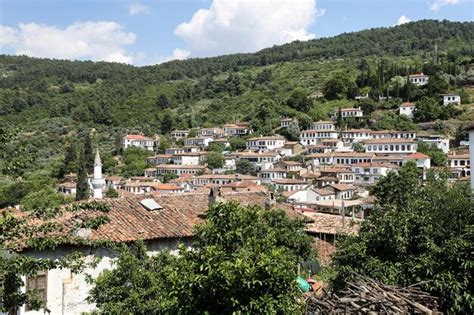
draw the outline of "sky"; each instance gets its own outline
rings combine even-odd
[[[140,66],[160,63],[175,59],[213,56],[232,53],[254,52],[264,48],[293,41],[325,37],[376,27],[386,27],[423,19],[447,19],[453,21],[474,21],[474,0],[0,0],[0,54],[23,55],[48,58],[121,62]]]

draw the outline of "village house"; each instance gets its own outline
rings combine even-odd
[[[275,151],[279,152],[280,155],[284,156],[289,157],[301,154],[303,151],[304,153],[304,148],[299,142],[295,141],[287,141],[282,148],[276,149]]]
[[[416,132],[414,131],[410,131],[390,130],[381,130],[379,131],[372,131],[371,135],[373,140],[374,139],[382,139],[386,138],[403,139],[415,139],[416,137]]]
[[[304,166],[304,164],[300,162],[294,161],[280,161],[278,164],[278,166],[280,166],[285,169],[288,173],[296,173],[302,170]]]
[[[443,96],[442,94],[443,100],[443,105],[446,106],[450,104],[457,105],[461,104],[461,97],[457,94],[444,94]]]
[[[158,192],[160,194],[179,194],[184,193],[184,188],[181,186],[177,185],[173,183],[167,183],[163,184],[158,184],[154,186],[154,191]]]
[[[223,129],[222,128],[214,127],[212,128],[202,128],[197,131],[197,137],[200,138],[211,138],[216,139],[221,138],[225,136],[225,133]]]
[[[415,163],[417,167],[425,170],[431,168],[431,161],[430,157],[424,154],[419,152],[416,152],[409,155],[407,155],[404,162],[412,161],[415,162]]]
[[[282,118],[280,121],[280,127],[285,128],[289,126],[294,120],[293,118]]]
[[[210,143],[214,141],[215,140],[211,137],[194,137],[192,138],[185,138],[184,141],[184,145],[187,146],[191,146],[196,147],[196,146],[202,149],[203,148],[208,147]]]
[[[105,185],[106,189],[114,189],[116,190],[121,188],[121,184],[124,180],[121,176],[113,175],[108,175],[110,176],[105,176],[104,181],[105,179]]]
[[[114,268],[113,262],[117,257],[114,251],[106,247],[82,245],[78,246],[73,238],[78,236],[90,241],[108,241],[119,244],[125,244],[139,240],[144,240],[149,255],[153,255],[165,250],[177,254],[178,245],[182,244],[187,247],[192,247],[195,225],[204,223],[203,215],[209,207],[217,202],[237,201],[242,205],[259,205],[268,209],[274,207],[282,208],[292,217],[301,216],[287,206],[278,203],[263,193],[253,192],[242,192],[222,193],[217,190],[212,194],[175,194],[153,195],[136,195],[120,198],[106,199],[102,201],[111,208],[107,214],[110,222],[104,224],[97,229],[83,229],[76,233],[72,229],[79,224],[78,220],[84,215],[74,215],[66,211],[64,215],[59,218],[57,223],[65,228],[55,232],[55,236],[64,238],[65,242],[53,249],[31,250],[24,244],[17,244],[22,249],[21,255],[38,258],[61,259],[72,253],[77,252],[81,253],[83,260],[86,264],[84,269],[78,274],[67,268],[57,268],[22,278],[29,285],[22,288],[22,292],[30,292],[37,289],[41,300],[52,314],[79,314],[90,313],[96,310],[96,306],[89,303],[87,298],[93,286],[87,281],[88,275],[96,279],[103,270]],[[26,305],[18,308],[17,315],[36,315],[43,314],[44,310],[36,311],[30,311]],[[104,213],[86,210],[89,216],[100,216]]]
[[[166,164],[162,164],[155,167],[156,171],[156,176],[162,176],[167,173],[175,174],[175,175],[179,176],[183,174],[196,174],[201,173],[206,171],[206,166],[204,165],[180,165]]]
[[[448,155],[448,165],[452,173],[456,178],[460,177],[471,176],[471,172],[469,154],[458,153],[454,152],[453,154]]]
[[[235,136],[241,136],[245,135],[250,134],[252,133],[252,129],[249,122],[238,122],[234,124],[227,124],[223,126],[223,128],[225,135],[226,136],[230,137]]]
[[[371,139],[363,141],[365,150],[369,153],[384,154],[408,154],[415,153],[417,149],[417,144],[414,140],[410,139],[394,138],[380,138],[378,139]]]
[[[171,138],[175,143],[178,140],[182,139],[187,138],[190,132],[189,130],[173,130],[171,133]]]
[[[322,139],[337,139],[338,137],[338,132],[334,130],[323,131],[321,130],[315,130],[309,129],[311,130],[304,130],[300,132],[300,143],[306,146],[322,143]]]
[[[282,136],[276,135],[272,136],[263,136],[251,138],[246,140],[246,146],[247,150],[262,151],[269,151],[277,149],[284,147],[285,141],[286,143],[286,138]]]
[[[308,154],[320,153],[324,153],[331,152],[332,150],[330,147],[322,144],[317,144],[315,145],[311,145],[303,147],[306,149],[305,154],[310,155]]]
[[[375,163],[379,163],[390,166],[394,165],[399,166],[401,166],[405,164],[407,155],[403,154],[391,154],[389,155],[378,155],[374,157],[372,161]]]
[[[189,152],[191,153],[178,153],[173,155],[172,158],[173,163],[177,165],[198,165],[200,162],[202,153],[198,152],[192,152],[194,153]]]
[[[320,131],[332,131],[336,130],[335,125],[332,121],[315,121],[317,122],[312,122],[310,129]]]
[[[243,152],[238,152],[231,154],[238,160],[242,160],[244,159],[249,161],[254,167],[258,172],[262,169],[268,169],[273,167],[274,163],[280,161],[281,157],[278,152],[253,152],[245,151]]]
[[[276,179],[272,181],[272,183],[277,191],[291,191],[303,189],[307,187],[308,183],[302,180],[296,179],[286,178],[282,178],[284,179]]]
[[[348,143],[359,142],[363,140],[370,139],[371,137],[372,130],[368,129],[346,129],[341,132],[342,138],[343,143]]]
[[[351,185],[338,183],[339,184],[330,184],[323,187],[323,188],[332,192],[335,194],[335,199],[343,199],[347,200],[352,198],[357,191],[357,189],[355,186]]]
[[[399,113],[400,115],[404,115],[411,119],[413,118],[414,112],[414,111],[416,107],[415,103],[409,102],[403,102],[399,107]]]
[[[63,194],[68,195],[75,195],[76,193],[76,183],[74,182],[64,182],[66,183],[61,183],[57,185],[57,191]]]
[[[360,163],[352,165],[352,170],[355,175],[355,184],[362,185],[373,185],[378,181],[380,177],[385,176],[391,171],[395,169],[395,165],[384,164],[377,162],[372,162],[368,163]]]
[[[162,154],[158,155],[152,156],[146,158],[146,162],[151,165],[166,164],[171,162],[173,157],[173,155],[169,154]]]
[[[429,83],[429,76],[422,73],[417,73],[419,74],[413,74],[408,76],[408,80],[413,84],[419,86],[423,86]]]
[[[355,176],[353,172],[350,167],[343,166],[341,167],[334,166],[332,167],[324,167],[320,168],[320,173],[321,177],[330,177],[335,178],[337,179],[337,183],[352,184],[355,180]]]
[[[331,164],[353,165],[353,164],[365,162],[371,162],[375,155],[375,154],[371,153],[355,152],[335,152],[331,154]]]
[[[450,153],[449,152],[450,144],[450,140],[441,135],[430,134],[424,133],[419,133],[417,136],[417,141],[424,142],[430,145],[430,147],[435,147],[441,150],[446,154]]]
[[[342,108],[339,110],[337,110],[333,111],[332,116],[333,120],[337,119],[337,118],[340,112],[341,118],[344,118],[354,117],[358,118],[363,117],[363,112],[361,108],[359,107],[355,108]]]
[[[287,203],[294,204],[298,204],[299,207],[304,206],[309,203],[314,201],[325,200],[334,200],[335,196],[334,192],[323,188],[316,188],[318,189],[310,188],[306,188],[306,189],[294,191],[287,191],[283,193],[283,196],[286,197]]]
[[[174,147],[165,149],[165,154],[168,155],[172,155],[182,153],[190,153],[199,152],[201,151],[199,147],[198,146],[186,145],[188,146],[178,147]]]
[[[149,151],[153,151],[154,149],[154,140],[151,138],[136,134],[131,134],[133,135],[127,135],[123,137],[122,146],[123,150],[125,150],[129,147],[133,146],[135,147],[139,147],[145,149]]]
[[[193,186],[197,187],[211,185],[216,185],[220,186],[235,182],[244,181],[252,181],[254,184],[259,185],[261,184],[261,179],[257,177],[249,175],[235,174],[207,174],[203,175],[197,176],[192,179]]]
[[[259,171],[259,175],[262,180],[263,185],[264,184],[270,184],[273,180],[287,178],[287,172],[285,169],[278,167],[274,167],[276,168],[262,169]]]

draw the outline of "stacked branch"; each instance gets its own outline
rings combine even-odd
[[[354,281],[348,282],[345,289],[336,293],[324,291],[323,295],[319,297],[313,296],[309,296],[306,302],[306,315],[327,314],[427,314],[441,314],[437,311],[438,307],[438,302],[436,298],[421,290],[416,286],[412,286],[404,288],[395,286],[382,284],[374,280],[367,277],[357,276]]]

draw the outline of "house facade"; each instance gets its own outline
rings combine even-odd
[[[413,74],[408,76],[408,80],[413,84],[418,86],[422,86],[428,84],[429,80],[429,76],[422,73],[417,73],[419,74]]]
[[[123,137],[122,142],[122,146],[123,150],[125,150],[129,147],[139,147],[145,149],[149,151],[153,151],[154,149],[154,141],[152,138],[146,137],[142,135],[135,134],[133,135],[127,135]]]
[[[384,138],[374,139],[364,141],[364,146],[365,150],[369,153],[384,154],[411,154],[416,152],[417,148],[417,144],[414,140],[408,139]]]
[[[269,151],[281,148],[283,148],[286,141],[286,138],[282,136],[278,136],[274,135],[276,136],[264,136],[251,138],[246,140],[246,146],[247,150],[262,151]]]

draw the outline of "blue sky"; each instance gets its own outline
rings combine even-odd
[[[422,19],[446,19],[456,21],[474,21],[474,0],[402,0],[398,1],[378,0],[188,0],[38,0],[0,0],[0,53],[67,59],[116,61],[141,65],[158,63],[173,59],[209,56],[238,52],[251,52],[266,47],[299,39],[303,40],[336,35],[341,33],[383,26],[392,26],[400,23]]]

